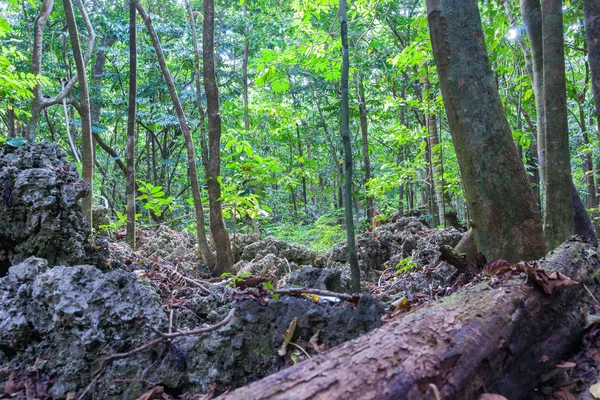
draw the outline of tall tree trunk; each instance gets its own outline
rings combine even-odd
[[[11,138],[15,138],[16,136],[15,123],[15,116],[14,109],[12,103],[10,103],[7,111],[8,117],[8,137]]]
[[[344,208],[346,228],[348,259],[350,265],[352,290],[355,294],[360,292],[360,270],[358,264],[356,249],[352,203],[353,198],[352,193],[353,170],[352,165],[352,152],[349,129],[349,96],[348,92],[349,70],[349,61],[346,10],[346,0],[339,0],[341,32],[342,50],[341,93],[341,116],[342,122],[341,129],[344,151],[344,163],[345,167],[344,184]]]
[[[584,0],[585,30],[586,30],[588,53],[588,61],[590,66],[592,78],[592,84],[596,114],[599,124],[600,122],[600,0]],[[600,139],[600,132],[598,132],[599,141]]]
[[[106,59],[107,58],[106,49],[112,47],[116,41],[116,37],[112,36],[108,36],[103,39],[101,47],[96,51],[96,60],[93,68],[92,69],[92,75],[93,83],[92,92],[96,89],[97,91],[96,95],[92,96],[90,109],[91,111],[91,116],[92,126],[99,122],[102,105],[102,91],[100,87],[105,65]]]
[[[367,190],[366,184],[371,180],[371,168],[368,137],[368,123],[365,98],[364,95],[364,90],[361,73],[356,73],[356,86],[359,109],[362,143],[363,160],[365,171],[365,190]],[[369,226],[373,227],[373,222],[375,207],[373,196],[367,196],[367,221]]]
[[[116,39],[114,36],[108,36],[103,39],[101,46],[96,53],[96,60],[92,70],[92,80],[93,84],[91,88],[90,109],[91,117],[92,131],[94,130],[94,126],[99,123],[102,104],[102,88],[100,87],[106,59],[106,51],[105,49],[110,47],[115,43]],[[93,133],[93,143],[92,141],[94,162],[96,166],[97,141]]]
[[[162,50],[160,42],[153,25],[150,17],[142,7],[138,0],[134,0],[138,11],[146,26],[151,37],[162,73],[164,78],[179,121],[181,131],[184,137],[186,145],[188,169],[189,178],[191,183],[194,206],[197,222],[197,234],[200,243],[206,235],[202,222],[203,220],[203,209],[201,195],[199,187],[199,181],[196,163],[196,156],[191,133],[191,129],[186,117],[181,103],[177,94],[174,82],[166,63]],[[210,259],[203,259],[213,271],[218,270],[217,266],[209,263]],[[203,252],[202,257],[206,256]],[[150,159],[148,156],[148,163]]]
[[[533,90],[535,98],[537,122],[537,132],[536,137],[538,153],[537,155],[541,180],[544,186],[546,186],[546,176],[545,172],[546,160],[546,147],[544,129],[544,100],[543,95],[544,91],[543,74],[543,57],[542,34],[542,22],[540,0],[520,0],[520,6],[522,18],[527,32],[531,48],[530,55],[531,53],[532,74],[530,78],[532,81]]]
[[[127,219],[126,232],[126,240],[132,249],[135,249],[136,243],[136,222],[135,217],[136,213],[135,194],[135,184],[136,180],[135,165],[135,137],[136,115],[137,74],[137,41],[135,0],[129,0],[129,86],[127,134],[127,155],[126,159],[127,163],[126,190]]]
[[[311,200],[313,207],[317,208],[316,207],[317,204],[316,199],[316,189],[314,180],[311,180],[310,185]],[[307,140],[306,144],[307,146],[307,156],[311,161],[312,159],[312,144],[311,140]]]
[[[544,89],[545,128],[546,156],[546,202],[544,223],[546,239],[549,249],[553,249],[565,241],[574,230],[574,225],[572,212],[570,159],[568,135],[568,121],[567,112],[564,46],[562,7],[562,0],[544,0],[542,8]]]
[[[522,42],[523,53],[526,59],[531,56],[533,68],[530,77],[533,85],[536,105],[537,123],[537,129],[536,138],[538,151],[537,155],[541,180],[548,193],[548,188],[545,176],[547,165],[547,147],[546,126],[544,92],[544,55],[542,29],[542,12],[539,0],[521,0],[521,12],[532,50],[529,52]],[[575,232],[592,243],[597,242],[590,219],[585,211],[583,203],[571,179],[569,191],[571,199],[571,212],[574,224]]]
[[[249,110],[248,87],[248,75],[247,68],[248,70],[249,47],[249,25],[247,19],[247,13],[246,4],[245,1],[242,5],[242,15],[244,22],[244,48],[242,64],[243,97],[243,103],[244,123],[245,131],[249,132],[250,128],[249,117]]]
[[[598,205],[597,201],[595,179],[594,172],[594,168],[591,149],[590,142],[583,104],[579,103],[580,122],[582,130],[583,141],[586,146],[586,149],[583,162],[584,175],[586,184],[587,195],[586,196],[586,208],[594,208]]]
[[[303,148],[302,143],[303,143],[300,132],[300,126],[304,126],[304,121],[296,121],[297,144],[298,148],[298,156],[301,160],[303,157]],[[302,179],[303,197],[305,213],[307,216],[308,212],[307,187],[306,182],[306,178],[303,173]],[[304,163],[305,162],[301,161],[302,167],[304,167]]]
[[[220,145],[222,128],[219,107],[219,94],[216,79],[214,45],[214,0],[203,0],[204,10],[203,37],[203,48],[204,84],[207,100],[208,130],[208,158],[206,166],[206,172],[208,191],[210,203],[210,226],[216,252],[216,263],[215,274],[219,275],[225,272],[231,271],[233,264],[233,254],[229,236],[222,215],[221,192],[219,179],[220,173]]]
[[[202,160],[205,169],[208,157],[208,150],[206,136],[205,114],[202,102],[201,90],[200,59],[200,54],[196,31],[196,27],[194,14],[190,5],[189,0],[185,0],[186,7],[189,15],[194,51],[195,78],[196,92],[196,97],[200,119]],[[199,245],[199,249],[203,259],[206,264],[211,266],[215,265],[216,261],[215,255],[210,248],[206,234],[205,217],[203,207],[195,208],[197,223],[197,237]],[[200,192],[199,186],[197,191]]]
[[[439,142],[439,134],[437,124],[437,115],[434,110],[428,110],[426,116],[431,156],[432,174],[435,195],[438,214],[440,217],[440,222],[447,226],[455,226],[457,223],[456,213],[453,209],[449,197],[444,191],[443,165],[442,154]],[[431,108],[434,100],[427,69],[424,81],[424,89],[428,104]]]
[[[63,5],[65,12],[65,17],[76,67],[79,84],[79,111],[82,126],[81,130],[82,136],[82,173],[83,177],[90,185],[90,194],[82,199],[83,210],[91,229],[92,225],[93,172],[93,157],[89,94],[85,61],[82,54],[73,7],[71,0],[63,0]]]
[[[334,167],[336,175],[337,190],[335,187],[333,192],[337,191],[338,195],[337,208],[342,208],[343,203],[342,182],[342,173],[341,168],[338,161],[337,152],[333,140],[331,136],[319,101],[315,94],[313,92],[313,96],[317,107],[317,109],[329,147],[330,152]]]
[[[447,116],[457,155],[477,248],[489,259],[503,258],[512,261],[536,259],[544,254],[545,246],[539,211],[526,172],[516,149],[490,66],[476,0],[427,0],[427,10],[432,45]]]

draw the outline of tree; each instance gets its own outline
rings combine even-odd
[[[462,177],[477,248],[489,259],[503,258],[512,261],[523,259],[535,259],[544,254],[545,247],[539,212],[528,178],[513,141],[504,110],[498,95],[498,89],[489,62],[477,2],[473,0],[463,0],[456,2],[445,0],[427,0],[427,10],[432,46],[446,112]]]
[[[543,16],[539,0],[520,0],[521,12],[532,50],[528,50],[524,43],[520,42],[527,65],[533,65],[527,71],[533,86],[536,103],[538,156],[542,181],[546,187],[546,204],[550,195],[551,209],[545,208],[545,222],[556,225],[555,219],[562,218],[571,227],[568,233],[564,232],[551,240],[547,234],[548,246],[555,246],[569,234],[573,232],[591,242],[596,242],[596,237],[587,212],[571,178],[569,187],[557,184],[556,180],[565,181],[564,177],[552,177],[552,190],[548,185],[546,174],[548,159],[548,122],[553,125],[550,129],[551,135],[562,132],[562,138],[558,139],[553,136],[552,151],[556,152],[558,146],[562,146],[562,153],[553,157],[565,157],[565,147],[568,153],[568,130],[565,136],[566,107],[561,105],[561,101],[546,95],[545,83],[546,76],[550,81],[550,85],[558,85],[553,90],[557,91],[566,104],[566,100],[561,93],[560,84],[556,79],[564,81],[564,51],[557,41],[564,43],[562,36],[562,9],[560,21],[556,20],[557,13],[549,21],[550,25],[546,27],[546,34],[542,34],[543,28]],[[560,202],[568,196],[570,200],[565,205],[570,205],[571,211],[562,208],[562,217],[553,214],[552,208],[566,206]],[[562,73],[552,70],[558,67],[555,63],[555,59],[561,56],[556,52],[562,52]],[[550,107],[554,107],[553,114],[549,121],[546,117],[546,96]],[[546,60],[545,47],[556,54],[551,55],[552,60]],[[550,7],[555,7],[552,11],[556,12],[556,5],[548,5],[545,11],[550,12]],[[557,161],[564,167],[565,161]],[[561,131],[557,128],[557,124],[562,126]],[[549,68],[549,74],[545,73]],[[550,230],[556,229],[551,226]],[[510,11],[509,6],[505,8]]]
[[[136,243],[136,215],[135,192],[136,183],[135,164],[135,138],[136,116],[137,90],[137,51],[136,12],[134,0],[129,0],[129,87],[128,110],[127,133],[127,158],[126,193],[127,216],[126,235],[126,239],[132,249],[135,249]]]
[[[201,135],[200,140],[202,152],[202,162],[205,168],[207,163],[208,151],[206,137],[205,114],[202,102],[201,88],[200,61],[200,57],[199,48],[196,31],[196,27],[194,13],[188,0],[185,2],[189,17],[192,36],[192,40],[194,52],[194,76],[196,91],[196,98],[200,119],[200,125]],[[200,207],[195,207],[196,215],[199,247],[204,260],[207,265],[214,266],[216,262],[215,255],[210,248],[206,234],[205,217],[203,208],[201,202],[201,196],[199,202]],[[198,187],[192,190],[200,192],[200,188]]]
[[[74,87],[79,78],[78,74],[74,74],[62,88],[59,93],[53,97],[49,98],[43,96],[41,83],[38,83],[33,89],[34,96],[32,100],[31,113],[25,129],[24,138],[30,141],[35,140],[35,131],[40,115],[44,109],[53,105],[61,103]],[[44,0],[35,21],[34,32],[34,41],[31,59],[32,63],[31,71],[36,76],[41,74],[42,66],[42,62],[44,29],[53,8],[54,0]],[[84,6],[78,0],[78,7],[83,17],[88,34],[88,39],[86,52],[83,64],[87,65],[92,54],[96,36],[88,17]]]
[[[431,165],[432,179],[439,218],[439,222],[445,226],[456,226],[458,223],[456,213],[452,208],[448,193],[444,190],[443,163],[437,123],[437,116],[433,106],[434,97],[431,88],[428,69],[426,68],[423,88],[428,108],[426,112],[426,124],[429,135],[429,149],[431,156]]]
[[[368,123],[362,75],[358,72],[356,75],[356,87],[359,109],[360,121],[362,144],[363,160],[365,171],[365,185],[371,180],[371,166],[369,150],[368,131]],[[373,221],[375,209],[374,199],[372,195],[367,195],[367,222],[369,226],[373,226]]]
[[[82,131],[82,172],[83,177],[90,185],[91,189],[89,195],[82,199],[84,216],[85,215],[90,226],[92,226],[92,208],[93,186],[93,160],[92,137],[90,107],[88,84],[86,69],[86,62],[83,57],[81,49],[75,16],[71,0],[63,0],[63,4],[65,11],[65,16],[72,49],[77,69],[77,74],[79,85],[79,102],[78,109],[81,119]],[[86,25],[91,25],[84,14]],[[93,31],[89,27],[88,31]],[[83,6],[79,8],[83,9]]]
[[[187,160],[188,172],[191,185],[197,226],[196,230],[202,256],[205,263],[212,269],[215,274],[220,274],[219,266],[212,264],[212,253],[203,244],[207,243],[206,235],[203,222],[204,216],[196,163],[196,156],[191,134],[191,129],[184,112],[183,107],[179,99],[172,76],[167,66],[160,42],[153,25],[150,16],[145,11],[138,0],[133,0],[138,11],[144,22],[151,37],[154,48],[157,56],[161,71],[167,85],[170,96],[177,115],[181,131],[184,137],[187,151]]]
[[[220,154],[220,148],[222,124],[219,108],[219,94],[216,79],[214,49],[214,0],[203,0],[204,10],[203,37],[203,62],[204,84],[207,101],[208,129],[208,159],[205,167],[210,206],[210,227],[216,253],[216,263],[215,274],[231,271],[233,264],[233,254],[229,236],[223,218],[221,199],[220,172],[220,165],[221,161]]]
[[[341,91],[341,98],[342,102],[341,109],[341,131],[344,149],[344,211],[346,226],[347,249],[352,279],[352,290],[356,293],[360,293],[360,272],[356,250],[353,214],[352,175],[353,177],[352,151],[349,130],[349,96],[348,92],[349,76],[349,61],[346,10],[346,0],[339,0],[341,32],[342,50]]]
[[[584,0],[584,5],[585,25],[587,40],[589,65],[591,70],[592,80],[592,84],[596,114],[596,117],[600,120],[600,0]],[[600,140],[600,132],[598,136]]]
[[[544,0],[542,8],[543,60],[543,79],[545,119],[544,129],[546,152],[545,180],[547,189],[545,216],[544,220],[546,240],[549,248],[553,249],[562,243],[574,230],[571,196],[571,178],[566,97],[563,26],[562,9],[562,0]]]

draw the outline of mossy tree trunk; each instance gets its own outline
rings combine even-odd
[[[206,173],[208,192],[210,204],[210,227],[216,253],[216,267],[213,274],[219,275],[225,272],[230,272],[233,266],[233,255],[229,235],[223,219],[222,209],[221,190],[219,179],[220,173],[220,148],[222,125],[219,107],[219,94],[216,80],[214,47],[214,0],[204,0],[203,47],[203,63],[204,85],[207,101],[208,129],[208,157],[206,165]]]
[[[127,136],[127,157],[126,192],[127,215],[126,234],[126,242],[135,250],[136,240],[136,235],[135,231],[136,223],[135,216],[136,212],[135,197],[136,182],[135,165],[135,138],[136,116],[137,76],[137,41],[135,0],[129,0],[129,77]]]
[[[78,109],[80,116],[82,125],[81,130],[82,137],[81,144],[82,148],[81,152],[82,156],[82,176],[91,186],[90,194],[82,199],[83,209],[84,214],[91,228],[93,226],[92,221],[93,172],[93,159],[92,136],[90,106],[88,80],[86,70],[86,63],[82,54],[81,47],[73,5],[71,0],[63,0],[63,5],[65,12],[65,17],[71,45],[76,66],[79,86],[79,105]]]
[[[572,212],[570,155],[569,151],[565,69],[562,0],[544,0],[542,6],[543,66],[544,101],[545,117],[544,131],[546,146],[546,204],[544,218],[544,229],[548,246],[551,250],[561,244],[574,230],[574,225]]]
[[[205,169],[208,157],[208,149],[206,136],[205,113],[202,101],[201,89],[202,83],[200,72],[200,54],[196,31],[196,26],[194,14],[190,4],[189,0],[184,0],[189,17],[194,51],[195,82],[196,92],[196,99],[199,113],[200,123],[200,130],[201,134],[200,139],[202,154],[202,163]],[[213,268],[216,261],[215,255],[209,245],[208,239],[206,234],[205,217],[204,211],[200,200],[200,207],[196,207],[195,211],[197,223],[197,236],[200,253],[205,263]],[[200,193],[200,186],[192,189]]]
[[[473,0],[427,0],[427,9],[432,45],[447,116],[458,160],[477,248],[489,259],[503,258],[511,261],[535,259],[543,255],[545,248],[540,215],[530,183],[512,138],[511,132],[498,93],[498,89],[489,62],[477,2]]]
[[[344,210],[346,226],[348,259],[350,265],[352,280],[352,291],[356,293],[360,292],[360,273],[356,251],[355,234],[352,205],[353,199],[352,190],[353,172],[352,153],[349,129],[349,96],[348,92],[349,76],[349,61],[346,10],[346,0],[339,0],[340,12],[341,33],[342,47],[341,93],[342,100],[341,115],[342,122],[341,129],[344,151]]]

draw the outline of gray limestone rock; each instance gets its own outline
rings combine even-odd
[[[0,146],[0,277],[6,273],[11,264],[16,264],[31,256],[35,256],[47,259],[50,265],[82,263],[87,261],[90,250],[87,240],[90,230],[79,204],[79,200],[89,194],[89,184],[79,177],[74,165],[68,161],[65,155],[57,145],[48,143],[34,143],[24,145],[16,149],[9,146]]]

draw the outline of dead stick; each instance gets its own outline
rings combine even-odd
[[[339,293],[331,291],[318,289],[306,288],[292,288],[290,289],[275,289],[271,292],[274,294],[286,294],[290,295],[311,294],[323,296],[329,296],[339,298],[345,300],[352,300],[360,296],[360,294],[351,294]]]
[[[190,331],[179,331],[172,333],[167,333],[157,332],[161,337],[151,341],[128,352],[112,354],[102,359],[98,368],[93,374],[93,376],[97,376],[102,373],[108,362],[118,359],[129,357],[136,353],[140,352],[160,343],[169,339],[172,339],[181,336],[195,335],[213,331],[229,323],[233,317],[236,309],[232,309],[225,319],[214,325]]]

